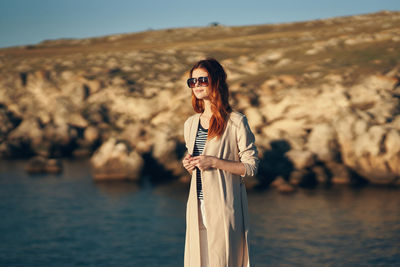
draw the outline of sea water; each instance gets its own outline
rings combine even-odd
[[[28,175],[24,170],[27,161],[3,161],[0,165],[0,266],[183,266],[185,231],[185,214],[188,186],[177,181],[163,184],[152,184],[146,177],[140,182],[94,182],[90,174],[90,164],[86,161],[63,161],[64,169],[61,175]],[[330,188],[300,189],[293,194],[283,195],[272,189],[248,192],[250,223],[250,253],[252,266],[400,266],[400,188],[367,186],[359,188],[351,188],[347,186],[334,186]]]

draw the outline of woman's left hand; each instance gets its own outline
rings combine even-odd
[[[201,156],[197,156],[190,158],[190,163],[198,168],[203,171],[211,168],[214,168],[216,158],[212,156],[200,155]]]

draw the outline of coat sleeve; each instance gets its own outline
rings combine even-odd
[[[237,133],[237,142],[239,151],[239,155],[240,161],[244,164],[245,168],[245,174],[241,177],[250,176],[255,176],[257,173],[259,161],[257,149],[255,145],[255,138],[248,124],[246,116],[243,116],[238,126]]]

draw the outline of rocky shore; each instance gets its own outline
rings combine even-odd
[[[373,14],[296,23],[239,27],[222,26],[199,28],[173,29],[86,39],[45,41],[37,45],[0,49],[0,158],[33,158],[91,157],[94,180],[121,179],[139,180],[145,174],[159,181],[177,178],[187,182],[188,177],[180,162],[186,150],[183,138],[183,121],[193,113],[190,101],[190,91],[185,85],[188,69],[198,60],[207,56],[217,57],[227,69],[233,107],[246,115],[255,134],[260,153],[261,163],[257,179],[249,181],[248,185],[261,187],[274,186],[282,192],[293,192],[296,187],[337,184],[361,184],[366,183],[400,185],[400,55],[397,50],[400,44],[400,12],[382,12]],[[41,171],[48,166],[37,158],[32,163],[40,162]]]

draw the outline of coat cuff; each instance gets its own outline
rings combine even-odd
[[[239,176],[243,177],[250,176],[254,176],[256,174],[255,171],[255,167],[252,165],[251,164],[242,162],[244,164],[245,168],[245,173],[242,175]]]

